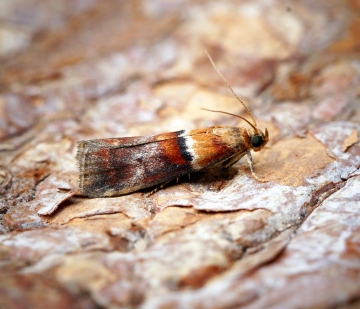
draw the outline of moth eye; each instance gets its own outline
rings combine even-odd
[[[263,140],[262,136],[258,135],[255,135],[251,137],[251,143],[253,147],[259,147],[263,144]]]

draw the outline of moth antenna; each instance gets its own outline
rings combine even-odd
[[[247,122],[255,131],[256,132],[258,132],[258,129],[250,122],[245,118],[241,116],[227,112],[214,110],[204,108],[200,108],[207,111],[221,113],[233,116],[241,119]]]
[[[254,125],[252,125],[253,128],[257,127],[256,121],[249,109],[245,104],[239,97],[235,92],[227,80],[220,71],[219,71],[210,55],[206,50],[204,50],[211,63],[213,67],[217,73],[222,79],[226,84],[233,94],[237,99],[244,107],[248,113],[252,120]],[[231,115],[239,117],[245,120],[246,119],[239,116],[231,114]],[[223,112],[221,113],[225,113],[227,112]],[[250,122],[246,120],[248,123]]]

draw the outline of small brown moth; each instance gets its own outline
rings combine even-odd
[[[237,99],[244,107],[252,120],[252,123],[240,116],[221,111],[207,110],[214,112],[218,112],[234,116],[244,120],[249,124],[250,128],[222,126],[215,126],[203,129],[185,130],[151,136],[100,139],[77,142],[77,161],[80,169],[79,186],[79,192],[83,195],[91,197],[107,197],[121,195],[137,191],[146,188],[167,183],[184,175],[199,171],[217,164],[221,164],[223,168],[229,168],[246,154],[253,177],[259,181],[263,181],[254,173],[251,150],[257,152],[263,149],[270,137],[266,128],[264,134],[257,126],[256,121],[248,108],[236,94],[226,79],[217,69],[210,55],[206,53],[213,67],[226,84]]]

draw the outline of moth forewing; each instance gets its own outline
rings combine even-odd
[[[181,176],[205,169],[244,151],[249,143],[247,131],[243,128],[218,126],[194,130],[185,130],[168,133],[166,140],[160,135],[148,137],[146,143],[130,143],[129,138],[123,139],[103,139],[78,142],[78,151],[77,158],[80,169],[80,181],[79,190],[81,194],[92,197],[105,197],[125,194],[164,183]],[[141,140],[136,136],[133,140]]]

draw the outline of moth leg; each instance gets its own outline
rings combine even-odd
[[[253,162],[252,157],[250,152],[251,151],[247,152],[247,160],[250,166],[251,172],[254,178],[260,182],[265,182],[267,181],[263,179],[258,177],[255,173],[254,170],[253,166]]]
[[[158,191],[164,188],[168,183],[172,181],[172,179],[170,180],[165,182],[161,184],[157,187],[147,194],[146,193],[146,197],[148,197],[152,195]],[[178,181],[178,178],[177,179]]]

